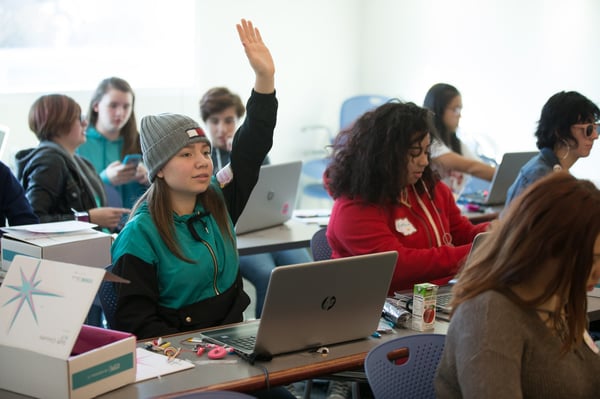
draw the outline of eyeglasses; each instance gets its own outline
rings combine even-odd
[[[598,134],[600,135],[600,125],[597,123],[592,123],[588,124],[577,124],[571,125],[577,128],[582,128],[584,129],[584,133],[586,137],[590,137],[593,135],[594,131]]]
[[[452,108],[447,108],[455,115],[460,115],[462,110],[462,107],[460,106]]]

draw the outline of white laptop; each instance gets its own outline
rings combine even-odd
[[[287,163],[267,165],[262,166],[259,177],[246,205],[235,226],[236,234],[241,234],[271,227],[282,224],[289,220],[292,216],[295,205],[302,165],[301,160]]]
[[[6,145],[9,132],[9,128],[7,126],[0,124],[0,158],[2,157],[4,149]]]
[[[468,193],[464,193],[460,196],[460,200],[476,204],[485,205],[503,205],[506,200],[507,191],[517,177],[520,170],[525,163],[539,152],[513,152],[504,154],[501,162],[497,167],[492,181],[488,190]]]
[[[238,354],[249,360],[269,360],[272,356],[284,353],[315,349],[327,345],[366,338],[377,330],[378,325],[397,259],[397,251],[379,253],[276,267],[272,272],[263,307],[261,319],[229,327],[224,327],[204,332],[197,337],[203,340],[233,347]]]

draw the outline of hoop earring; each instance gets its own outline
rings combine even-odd
[[[565,145],[567,149],[566,153],[559,159],[563,160],[566,159],[570,152],[570,147],[569,143],[565,139],[561,139],[561,140]]]

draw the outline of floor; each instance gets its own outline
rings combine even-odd
[[[330,381],[328,380],[323,380],[315,379],[313,383],[310,396],[310,399],[328,399],[327,393]],[[373,399],[374,397],[367,383],[359,383],[359,399]],[[303,395],[304,390],[305,382],[299,382],[287,387],[289,388],[292,387],[293,392],[298,399],[303,398],[302,393]],[[351,391],[349,391],[346,397],[348,399],[352,398]],[[343,399],[339,395],[331,398],[332,399]]]

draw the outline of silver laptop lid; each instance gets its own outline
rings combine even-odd
[[[492,180],[488,187],[488,191],[484,193],[483,191],[473,192],[466,192],[461,195],[461,199],[468,202],[485,205],[504,205],[508,189],[517,177],[520,170],[524,164],[537,154],[537,152],[513,152],[504,154],[501,163],[497,166]]]
[[[272,272],[260,320],[206,331],[201,334],[203,338],[219,343],[229,343],[231,338],[237,339],[255,336],[255,347],[248,350],[233,345],[238,353],[253,359],[266,360],[275,355],[365,338],[376,331],[397,259],[397,251],[387,252],[276,267]]]
[[[284,223],[292,217],[295,205],[302,164],[301,160],[287,163],[267,165],[262,166],[259,177],[246,205],[235,226],[236,234],[240,234],[263,229]]]
[[[511,153],[505,153],[500,164],[496,169],[485,203],[491,205],[505,204],[507,192],[514,181],[523,165],[539,152],[513,152]]]
[[[268,288],[256,340],[255,353],[271,355],[364,338],[376,331],[396,263],[397,251],[386,252],[279,267],[273,270]]]

